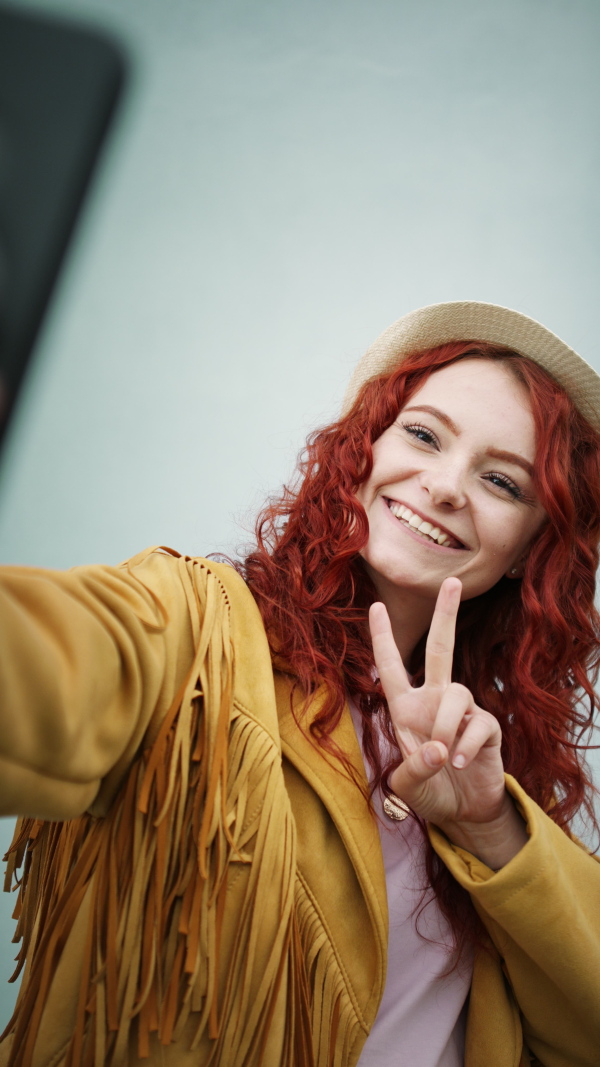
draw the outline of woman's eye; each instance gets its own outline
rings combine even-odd
[[[402,424],[404,429],[412,436],[426,444],[437,446],[437,440],[434,434],[424,426],[416,425]]]
[[[505,490],[515,499],[521,498],[523,494],[522,491],[513,481],[503,474],[492,472],[486,476],[487,480],[500,488]]]

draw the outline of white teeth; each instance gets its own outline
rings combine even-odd
[[[389,507],[395,517],[401,520],[412,528],[438,542],[438,544],[443,545],[450,541],[450,537],[436,526],[432,526],[428,521],[423,520],[410,509],[403,505],[394,502],[390,502]]]

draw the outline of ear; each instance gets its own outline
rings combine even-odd
[[[511,566],[507,572],[505,572],[505,576],[510,579],[521,579],[523,576],[526,559],[522,558]]]

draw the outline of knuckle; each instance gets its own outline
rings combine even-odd
[[[476,714],[480,721],[486,725],[490,731],[501,733],[500,725],[496,717],[484,709],[476,708]]]
[[[496,718],[489,713],[481,709],[477,709],[465,734],[465,739],[472,743],[483,744],[491,740],[495,741],[500,740],[502,736],[500,727]]]
[[[451,682],[448,687],[449,690],[461,699],[470,703],[473,699],[470,691],[464,684],[456,682]]]
[[[437,640],[432,640],[427,642],[427,651],[435,655],[446,655],[452,649],[447,644]]]
[[[490,715],[491,722],[490,727],[491,732],[490,736],[495,736],[498,740],[502,740],[502,729],[497,719],[492,715]]]

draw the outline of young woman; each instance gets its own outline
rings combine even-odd
[[[21,867],[18,932],[27,964],[16,1010],[0,1045],[0,1064],[23,1067],[136,1064],[317,1067],[460,1067],[593,1067],[600,1054],[600,866],[571,836],[568,823],[583,804],[594,818],[582,749],[596,707],[592,681],[598,662],[598,621],[593,601],[600,532],[600,380],[589,366],[542,326],[506,308],[465,302],[424,308],[393,325],[359,363],[340,421],[311,437],[296,485],[268,506],[258,522],[256,548],[239,568],[152,549],[117,568],[87,566],[64,573],[7,568],[0,573],[2,812],[22,815],[8,859],[8,882]]]

